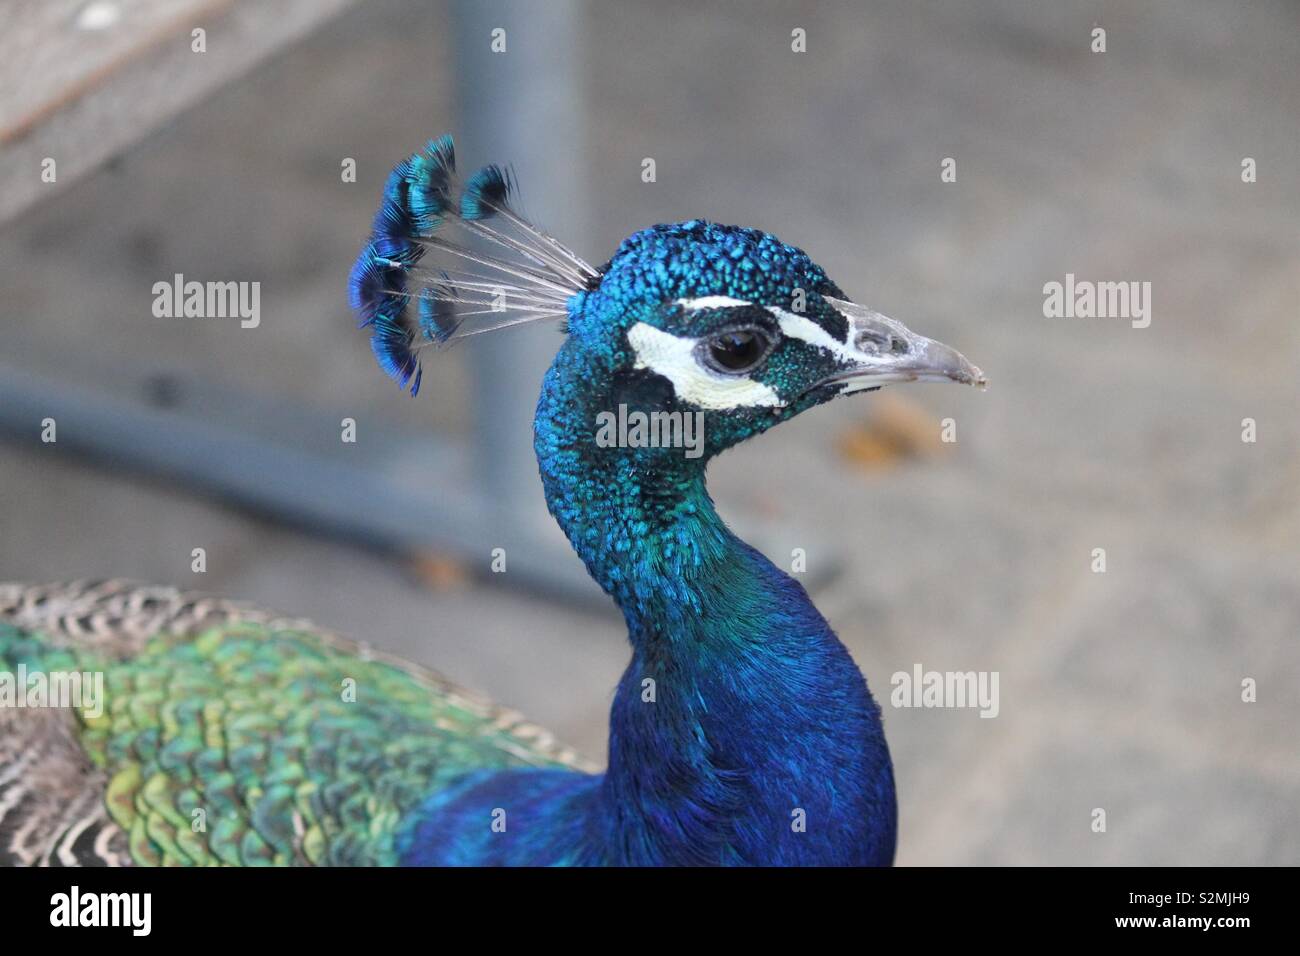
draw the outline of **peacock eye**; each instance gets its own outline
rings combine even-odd
[[[769,350],[770,343],[766,335],[760,331],[752,329],[734,329],[719,334],[708,340],[706,353],[710,364],[718,371],[734,374],[748,371],[756,366],[766,355]]]

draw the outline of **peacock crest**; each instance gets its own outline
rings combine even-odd
[[[541,319],[564,318],[569,298],[600,281],[600,272],[518,212],[515,178],[509,167],[487,164],[462,182],[457,172],[453,139],[445,134],[397,165],[388,178],[370,236],[352,269],[349,286],[350,300],[362,327],[371,329],[371,346],[381,367],[413,395],[418,393],[422,375],[419,352],[430,345],[444,346],[459,338]]]

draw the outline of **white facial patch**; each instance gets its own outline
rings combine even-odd
[[[678,397],[702,408],[721,409],[750,406],[779,407],[786,405],[770,387],[742,376],[724,376],[701,366],[695,352],[699,339],[674,336],[646,323],[639,323],[629,331],[628,338],[636,354],[636,367],[649,369],[669,379]],[[872,364],[877,358],[835,338],[821,325],[805,316],[782,309],[763,306],[765,310],[776,319],[784,335],[830,353],[838,360],[851,367]],[[719,294],[675,301],[676,305],[691,311],[752,306],[750,302]],[[907,377],[888,378],[882,375],[867,380],[846,382],[844,392],[874,387],[892,380],[904,381]],[[888,356],[880,356],[880,364],[885,367],[891,362]]]
[[[830,352],[839,360],[854,365],[861,364],[867,357],[862,352],[850,345],[835,338],[819,324],[804,316],[778,308],[767,308],[776,317],[784,335],[800,340],[810,345]]]
[[[700,339],[676,336],[641,321],[628,330],[628,340],[636,356],[635,368],[647,368],[671,381],[677,398],[701,408],[718,410],[741,407],[779,407],[785,404],[769,386],[742,376],[725,376],[702,367],[694,353]],[[720,304],[703,305],[695,308],[715,308],[749,304],[726,297],[715,296],[683,301],[706,302],[718,300]]]

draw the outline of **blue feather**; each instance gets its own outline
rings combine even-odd
[[[541,319],[564,318],[571,295],[590,287],[598,273],[569,249],[526,220],[509,205],[515,189],[513,172],[493,164],[477,171],[457,196],[456,157],[451,136],[428,141],[423,150],[399,162],[387,179],[370,237],[350,275],[349,299],[362,327],[373,326],[381,316],[387,320],[383,329],[374,331],[372,346],[382,368],[404,386],[418,376],[415,339],[443,345],[459,337]],[[437,273],[421,263],[426,253],[446,262],[456,277],[428,278]],[[436,235],[444,226],[455,227],[449,235]],[[410,309],[412,296],[419,299],[417,310]]]
[[[502,209],[508,208],[509,199],[515,189],[514,178],[509,170],[495,164],[489,164],[476,172],[466,183],[461,197],[460,210],[462,218],[472,221],[490,218]]]
[[[429,292],[419,297],[419,328],[427,338],[440,344],[448,341],[460,324],[455,305]],[[445,291],[452,292],[449,286]]]
[[[412,349],[413,333],[401,321],[382,314],[374,317],[371,344],[372,350],[379,365],[404,389],[410,384],[411,396],[418,394],[422,376],[422,369]]]
[[[455,169],[454,145],[450,136],[445,135],[437,140],[431,140],[423,153],[414,155],[406,162],[403,174],[407,188],[407,203],[414,231],[420,235],[431,235],[442,223],[447,212],[452,209],[451,190],[451,177]]]
[[[402,268],[393,269],[390,265],[393,261],[380,256],[377,251],[375,243],[370,241],[354,263],[349,279],[349,301],[352,308],[358,313],[359,327],[369,326],[382,309],[390,309],[396,303],[391,291],[404,292],[405,277]]]
[[[413,175],[411,158],[398,164],[390,173],[386,182],[381,203],[373,222],[373,235],[376,240],[385,246],[385,253],[400,259],[404,252],[413,247],[411,240],[417,233],[408,202],[408,181]]]
[[[454,143],[449,135],[429,142],[424,150],[397,164],[387,178],[381,203],[373,221],[372,235],[352,268],[349,283],[349,300],[361,327],[372,327],[371,347],[380,366],[404,389],[409,383],[412,396],[417,395],[422,374],[413,346],[418,330],[408,314],[409,298],[406,272],[423,257],[424,248],[417,240],[430,236],[441,225],[447,213],[454,210],[451,198],[451,180],[455,167]]]

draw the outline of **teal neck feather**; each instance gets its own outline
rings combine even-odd
[[[704,486],[704,459],[689,459],[678,449],[607,449],[594,445],[596,413],[588,396],[618,394],[621,387],[601,388],[602,369],[591,368],[586,353],[566,346],[547,377],[537,415],[536,443],[548,504],[592,575],[624,611],[633,653],[612,707],[609,765],[594,809],[617,859],[641,862],[890,862],[895,839],[892,771],[876,707],[855,664],[799,584],[735,536],[722,522]]]
[[[404,823],[397,850],[408,863],[886,863],[892,860],[895,824],[892,771],[877,708],[853,662],[799,584],[725,528],[704,487],[704,467],[711,456],[844,392],[843,374],[867,368],[847,317],[832,305],[844,295],[805,253],[767,233],[697,220],[651,227],[627,238],[607,264],[596,270],[518,216],[510,207],[511,179],[497,166],[471,176],[456,202],[454,149],[446,136],[393,170],[369,241],[353,269],[349,293],[381,366],[414,394],[422,380],[416,345],[498,327],[499,315],[462,325],[469,317],[514,310],[518,320],[564,315],[567,337],[546,378],[535,421],[535,444],[549,507],[593,577],[623,610],[633,654],[612,706],[608,771],[597,777],[556,770],[479,771],[432,795]],[[597,441],[597,416],[625,406],[643,414],[687,412],[708,423],[696,459],[677,448],[607,448]],[[531,266],[460,248],[433,233],[448,222],[523,255]],[[431,249],[456,254],[483,270],[464,280],[421,264]],[[739,388],[737,401],[717,400],[721,380]]]
[[[549,507],[594,578],[616,601],[626,619],[633,654],[611,708],[608,770],[598,777],[559,770],[482,771],[431,797],[412,821],[399,847],[405,863],[432,864],[889,864],[894,851],[895,809],[892,769],[876,705],[854,663],[800,585],[731,533],[718,516],[704,486],[704,459],[687,459],[679,449],[603,448],[596,446],[597,399],[638,389],[644,406],[646,381],[599,365],[570,338],[547,374],[535,422],[535,444]],[[509,821],[502,832],[488,825],[501,813]]]

